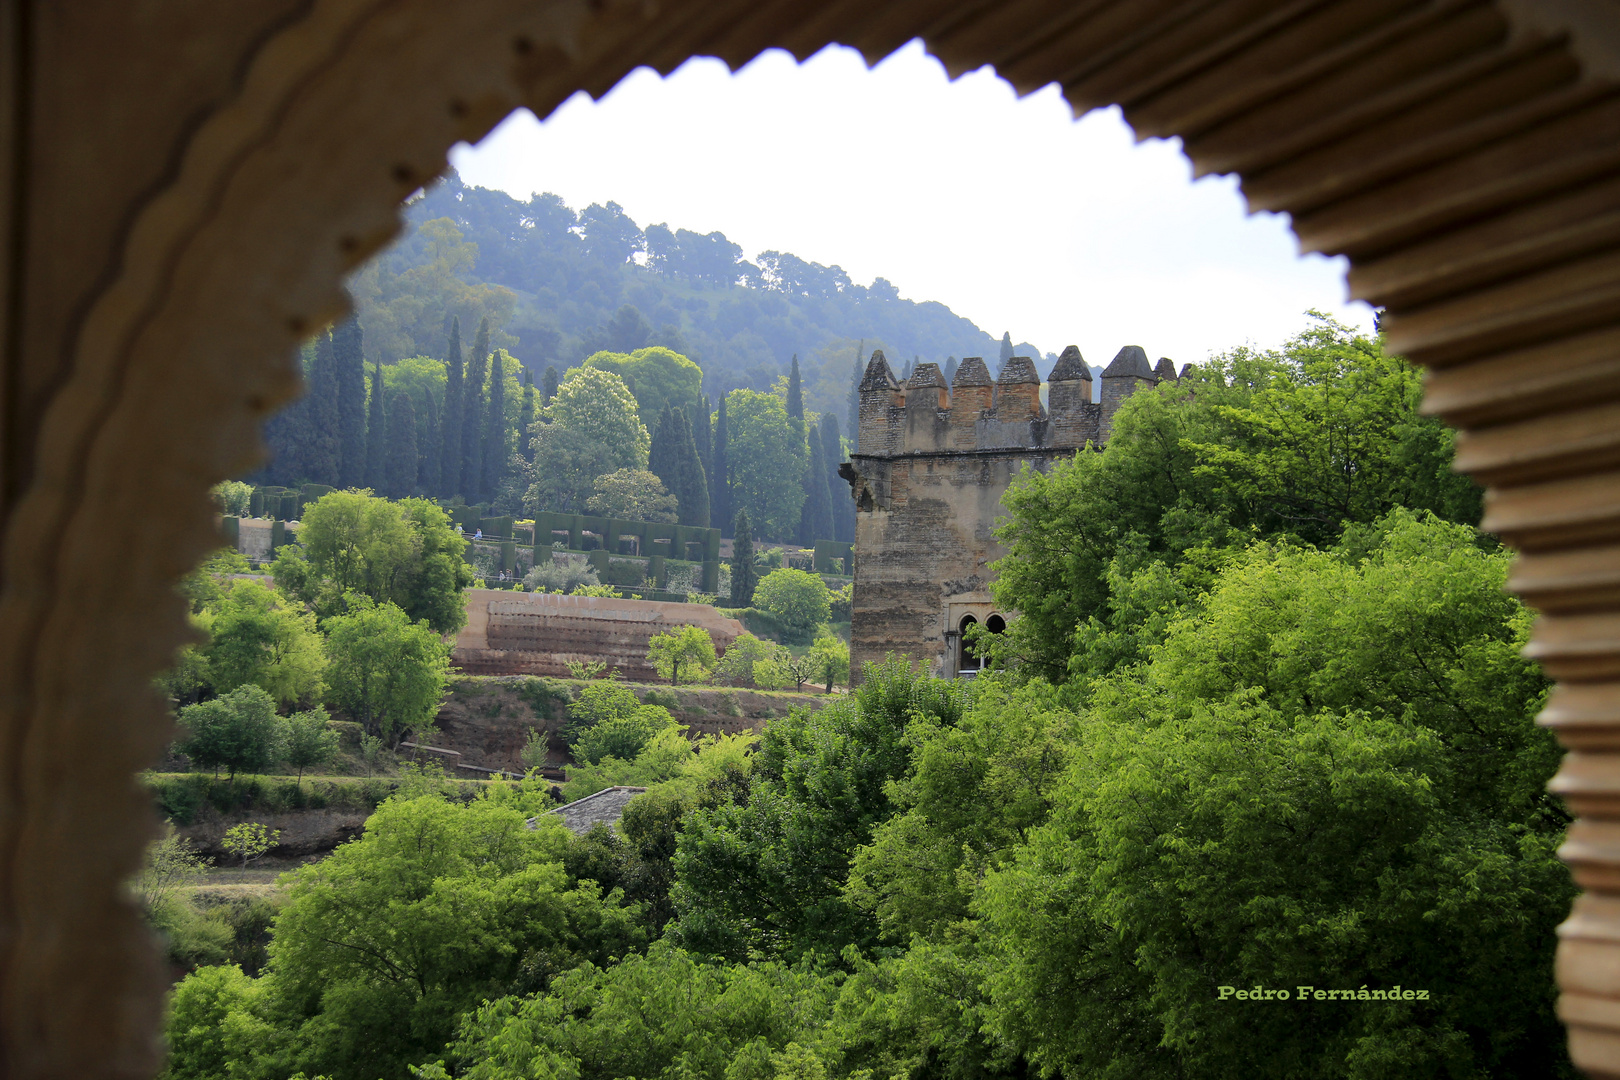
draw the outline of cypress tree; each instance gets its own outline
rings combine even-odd
[[[533,462],[533,450],[531,442],[530,429],[535,420],[535,387],[529,369],[525,366],[523,370],[523,396],[519,414],[517,437],[518,451],[525,461]]]
[[[732,520],[731,496],[727,461],[728,447],[728,430],[726,410],[726,396],[721,394],[718,401],[708,477],[711,502],[711,523],[717,524],[722,530],[724,535],[730,535]]]
[[[486,378],[488,370],[488,321],[486,316],[481,323],[468,358],[466,373],[463,384],[463,414],[461,438],[461,492],[469,504],[478,501],[482,483],[483,429]]]
[[[798,421],[800,430],[803,430],[804,413],[800,367],[795,353],[792,358],[786,398],[786,411],[789,417]]]
[[[820,436],[816,427],[812,425],[808,433],[806,466],[802,478],[805,494],[799,526],[799,542],[802,547],[811,547],[817,539],[833,539],[830,499]]]
[[[439,408],[434,397],[428,394],[422,416],[418,420],[418,433],[417,442],[419,466],[416,488],[429,495],[438,489],[439,461],[442,439]]]
[[[380,494],[386,487],[385,466],[387,436],[383,395],[384,385],[379,360],[374,366],[370,397],[365,485]]]
[[[554,366],[548,364],[544,373],[542,387],[543,404],[549,404],[556,394],[559,386],[558,374]]]
[[[650,441],[648,471],[659,477],[668,492],[680,498],[679,485],[679,460],[674,417],[671,407],[666,404],[661,411]]]
[[[1000,346],[1000,352],[996,372],[998,378],[1006,363],[1013,356],[1013,345],[1010,339],[1010,331],[1005,331]]]
[[[506,353],[497,350],[491,357],[490,387],[485,425],[485,443],[482,455],[483,460],[481,497],[493,499],[509,465],[508,435],[505,408]]]
[[[338,411],[340,450],[340,486],[347,488],[361,487],[364,483],[367,452],[366,425],[366,380],[364,371],[362,330],[357,318],[352,316],[332,329],[332,338],[338,384]]]
[[[864,371],[862,354],[864,350],[864,340],[863,338],[854,358],[853,369],[848,401],[848,425],[853,436],[858,431],[859,423],[860,385],[863,379]]]
[[[317,337],[315,354],[310,373],[307,444],[304,464],[307,478],[316,483],[337,486],[341,479],[341,450],[339,402],[340,386],[331,336],[324,332]]]
[[[758,575],[755,567],[750,525],[746,510],[738,509],[733,526],[733,548],[730,602],[732,607],[745,608],[751,606],[755,588],[758,582]]]
[[[413,493],[418,470],[417,437],[416,421],[411,396],[402,389],[394,393],[389,401],[387,422],[388,438],[385,468],[385,477],[388,496],[396,499],[408,497]]]
[[[852,542],[854,538],[855,510],[853,499],[848,484],[838,474],[838,466],[845,461],[836,417],[826,413],[820,421],[820,432],[822,445],[822,462],[825,469],[830,499],[833,528],[832,537],[842,542]]]
[[[447,381],[444,408],[441,417],[441,444],[438,459],[440,474],[436,483],[440,498],[448,500],[460,493],[461,425],[463,398],[463,365],[458,318],[452,320],[446,357]]]
[[[957,371],[959,367],[959,360],[953,355],[949,355],[944,370],[944,379],[949,386],[954,380]]]
[[[699,464],[704,477],[706,492],[708,488],[709,471],[712,465],[712,436],[709,414],[709,399],[705,394],[690,410],[688,420]],[[712,520],[712,513],[705,516]]]
[[[678,520],[680,524],[694,527],[707,528],[710,522],[710,506],[706,478],[687,413],[684,409],[675,408],[670,411],[674,429],[678,484],[676,492],[678,503]]]

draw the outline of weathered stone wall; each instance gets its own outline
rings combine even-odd
[[[469,674],[569,676],[569,662],[601,661],[619,669],[627,679],[656,682],[658,674],[646,661],[650,638],[683,625],[698,625],[708,632],[718,652],[723,652],[745,628],[706,605],[473,589],[467,591],[467,623],[457,638],[451,660]]]
[[[961,623],[968,616],[981,623],[998,613],[990,592],[991,564],[1005,553],[993,535],[1011,479],[1027,467],[1039,470],[1085,446],[1101,444],[1121,403],[1136,390],[1176,376],[1167,360],[1156,375],[1139,346],[1126,346],[1102,374],[1102,402],[1091,402],[1091,372],[1074,346],[1068,347],[1052,371],[1045,408],[1040,401],[1040,381],[1030,358],[1012,357],[994,381],[980,357],[964,359],[949,389],[934,364],[919,364],[903,388],[896,382],[881,352],[874,352],[862,381],[857,451],[839,471],[850,482],[857,509],[851,654],[852,680],[858,681],[862,664],[900,654],[935,675],[950,676],[961,670]]]

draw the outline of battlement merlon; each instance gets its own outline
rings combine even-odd
[[[910,453],[972,452],[986,450],[1079,448],[1087,443],[1102,444],[1119,404],[1136,389],[1179,378],[1170,360],[1161,358],[1155,371],[1139,346],[1125,346],[1103,374],[1101,402],[1092,402],[1093,375],[1076,346],[1066,346],[1048,380],[1047,399],[1043,407],[1039,377],[1031,357],[1011,357],[998,378],[993,380],[981,357],[965,357],[949,387],[936,363],[919,363],[904,386],[897,382],[881,351],[874,351],[859,388],[860,409],[856,454],[881,457]]]

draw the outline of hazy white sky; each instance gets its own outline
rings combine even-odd
[[[1116,110],[1074,119],[1054,86],[1021,99],[987,68],[951,81],[915,41],[871,70],[850,48],[830,47],[799,66],[787,53],[769,52],[733,75],[718,59],[692,59],[666,79],[638,69],[598,103],[579,93],[543,123],[526,111],[514,114],[476,147],[458,146],[451,160],[468,184],[504,189],[522,200],[537,191],[555,192],[576,208],[616,200],[642,227],[657,221],[702,232],[719,229],[752,256],[773,248],[844,269],[859,283],[886,276],[908,299],[941,301],[998,337],[1004,330],[1049,352],[1076,343],[1091,363],[1106,363],[1124,343],[1185,363],[1245,341],[1272,346],[1302,327],[1307,307],[1370,327],[1368,308],[1345,303],[1342,261],[1298,256],[1284,216],[1247,216],[1234,179],[1210,177],[1193,184],[1177,143],[1157,140],[1138,145]]]

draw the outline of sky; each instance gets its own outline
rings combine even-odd
[[[1076,121],[1054,85],[1021,99],[988,68],[951,80],[915,41],[869,70],[852,49],[832,45],[801,64],[773,49],[733,74],[717,59],[693,58],[666,78],[639,68],[598,102],[579,92],[542,123],[529,111],[516,112],[475,146],[457,146],[450,159],[466,183],[505,190],[520,199],[549,190],[576,208],[616,200],[638,224],[723,232],[748,254],[774,249],[845,269],[858,284],[885,276],[907,299],[940,301],[986,330],[1054,352],[1075,343],[1091,363],[1104,364],[1127,343],[1183,364],[1244,343],[1270,348],[1304,327],[1309,308],[1370,329],[1372,312],[1363,304],[1346,304],[1343,260],[1299,255],[1285,215],[1247,215],[1234,178],[1209,176],[1195,183],[1176,140],[1136,141],[1117,110],[1098,111]]]

